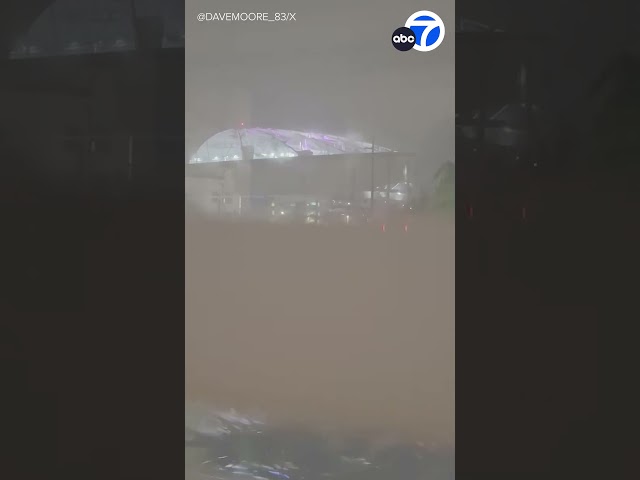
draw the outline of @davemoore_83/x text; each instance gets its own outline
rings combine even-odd
[[[262,12],[228,12],[224,13],[218,12],[202,12],[197,15],[197,20],[201,22],[277,22],[296,21],[296,13],[286,12],[278,12],[274,13]]]

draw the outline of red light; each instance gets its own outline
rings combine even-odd
[[[474,213],[473,206],[469,206],[469,217],[472,218]]]
[[[241,126],[244,126],[244,123],[242,121]]]
[[[386,225],[384,224],[382,224],[382,232],[385,232],[386,230]]]
[[[404,225],[404,231],[407,232],[408,232],[408,225]]]

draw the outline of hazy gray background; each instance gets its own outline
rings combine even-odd
[[[228,1],[186,0],[186,112],[187,154],[194,152],[208,136],[244,121],[247,125],[323,131],[336,134],[355,133],[370,139],[375,133],[376,143],[398,150],[415,152],[423,156],[421,176],[428,179],[443,161],[454,161],[454,20],[455,4],[453,0],[414,1],[354,0],[350,1],[328,0],[320,2],[283,1]],[[433,52],[399,52],[391,45],[391,35],[414,11],[431,9],[441,16],[447,27],[446,40]],[[196,17],[199,12],[244,12],[295,12],[297,21],[293,22],[197,22]]]
[[[344,433],[363,431],[449,446],[454,440],[455,382],[455,232],[453,219],[424,218],[411,226],[411,234],[352,228],[207,223],[191,218],[186,225],[186,399],[209,402],[223,408],[235,407],[242,412],[258,411],[279,422],[340,430]]]
[[[417,218],[409,232],[382,233],[378,230],[221,223],[191,217],[186,226],[186,399],[245,409],[257,409],[282,422],[351,430],[368,430],[450,445],[454,437],[454,352],[455,236],[453,219]],[[190,149],[195,150],[208,136],[244,121],[246,125],[318,130],[336,134],[359,133],[366,138],[375,133],[376,142],[398,150],[416,152],[421,159],[420,177],[427,182],[443,161],[454,159],[454,1],[385,1],[259,2],[186,0],[186,132]],[[392,32],[417,10],[433,9],[448,25],[445,41],[434,53],[397,52],[391,44]],[[241,23],[197,22],[198,12],[296,12],[296,23]]]

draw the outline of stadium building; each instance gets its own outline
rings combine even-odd
[[[386,201],[400,203],[408,199],[412,166],[415,156],[363,141],[328,134],[266,128],[241,128],[222,131],[207,139],[186,164],[186,191],[188,204],[208,213],[247,216],[262,216],[288,217],[298,214],[310,218],[310,207],[316,215],[338,203],[362,208],[371,207],[371,190],[375,191],[373,204],[385,205]]]

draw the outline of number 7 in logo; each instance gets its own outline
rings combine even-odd
[[[443,41],[445,34],[445,28],[444,23],[440,17],[434,13],[429,11],[419,11],[410,16],[405,25],[414,32],[416,39],[414,49],[424,52],[431,51],[438,47]]]

